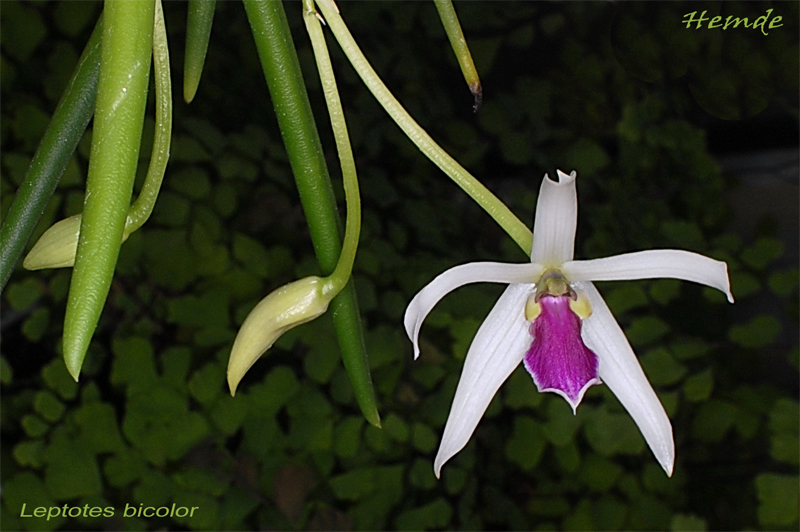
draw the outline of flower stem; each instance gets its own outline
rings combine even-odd
[[[482,88],[478,73],[476,69],[468,46],[463,34],[461,27],[451,0],[433,0],[437,9],[445,30],[456,56],[465,79],[474,98],[474,104],[473,109],[476,113],[482,101]]]
[[[101,59],[101,41],[103,24],[101,15],[46,130],[28,169],[25,179],[17,191],[13,202],[0,228],[0,291],[3,289],[39,220],[92,116],[94,109]]]
[[[244,0],[244,4],[290,162],[295,178],[317,258],[323,274],[328,275],[335,270],[341,252],[338,227],[339,220],[332,188],[319,139],[282,2],[268,0]],[[374,425],[381,426],[367,359],[354,285],[352,281],[331,301],[332,316],[344,364],[348,372],[357,402],[366,419]]]
[[[350,278],[356,254],[360,232],[361,220],[361,206],[356,168],[343,111],[330,58],[323,33],[313,5],[313,0],[304,0],[304,21],[311,41],[322,86],[329,113],[341,166],[347,207],[345,234],[342,250],[334,272],[326,278],[325,291],[332,295],[338,293],[346,284]]]
[[[64,327],[63,349],[68,371],[77,380],[85,356],[109,291],[120,248],[137,166],[143,120],[147,98],[155,2],[133,0],[107,1],[105,5],[100,72],[85,200],[76,258],[69,291]]]
[[[531,250],[532,234],[530,229],[515,216],[506,205],[495,196],[436,143],[414,120],[391,93],[375,72],[357,45],[342,19],[335,5],[329,0],[316,0],[332,32],[351,63],[368,88],[391,117],[418,148],[488,213],[523,250]]]
[[[168,44],[163,12],[159,0],[156,4],[153,32],[153,65],[155,81],[156,106],[155,113],[155,132],[151,158],[146,177],[138,197],[128,212],[124,233],[125,238],[144,224],[152,212],[163,180],[170,152],[172,120],[172,94]]]

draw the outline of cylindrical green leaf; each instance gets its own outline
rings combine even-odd
[[[93,114],[100,68],[102,25],[102,15],[79,60],[75,70],[54,113],[34,156],[25,178],[18,191],[0,230],[0,291],[4,287],[28,240],[38,222]]]
[[[204,65],[213,21],[216,0],[189,0],[187,20],[186,43],[184,69],[184,86],[183,91],[185,102],[190,103],[193,99],[198,88]]]
[[[106,0],[101,63],[92,144],[79,242],[70,288],[65,318],[63,348],[67,368],[76,380],[109,290],[120,248],[137,166],[148,87],[155,2],[134,0]]]
[[[330,180],[295,49],[282,3],[269,0],[245,0],[244,3],[279,124],[303,205],[316,255],[323,274],[327,275],[334,271],[341,251],[338,214]],[[378,427],[380,422],[369,370],[354,286],[351,280],[347,286],[331,303],[334,324],[344,363],[354,389],[354,394],[366,419]]]

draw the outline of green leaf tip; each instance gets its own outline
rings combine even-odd
[[[184,80],[183,95],[186,102],[191,103],[196,94],[202,74],[208,47],[213,20],[216,0],[190,0],[188,8],[184,72]]]
[[[71,375],[77,380],[83,360],[97,325],[110,288],[123,236],[137,165],[147,97],[156,5],[160,14],[160,2],[110,2],[105,5],[100,72],[97,94],[92,143],[83,213],[74,267],[70,284],[63,333],[64,357]]]

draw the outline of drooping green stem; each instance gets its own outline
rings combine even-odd
[[[328,25],[351,63],[368,88],[383,107],[414,144],[489,214],[521,248],[530,250],[532,245],[532,234],[529,228],[516,217],[505,204],[495,196],[436,143],[414,120],[394,97],[372,68],[353,38],[339,14],[335,5],[329,0],[316,0]]]
[[[356,168],[343,111],[330,58],[323,33],[312,1],[304,1],[304,20],[312,45],[328,109],[341,166],[347,207],[344,244],[334,272],[326,278],[325,291],[331,294],[335,294],[342,290],[350,278],[356,254],[360,232],[361,220],[361,206]]]
[[[125,238],[144,224],[152,213],[165,173],[170,151],[172,120],[172,98],[168,43],[163,13],[160,0],[156,5],[153,29],[152,49],[156,99],[155,118],[155,132],[151,158],[146,177],[138,197],[128,212],[124,233]]]
[[[474,110],[477,111],[482,101],[482,87],[478,73],[476,69],[468,46],[451,0],[434,0],[437,9],[447,35],[458,61],[463,74],[474,97]]]
[[[184,99],[188,104],[193,100],[199,85],[207,52],[213,20],[216,0],[189,0],[188,8],[183,91]]]
[[[325,164],[320,142],[282,3],[270,0],[245,0],[244,3],[279,124],[295,178],[317,258],[324,276],[334,271],[341,252],[338,225],[339,221],[332,188]],[[354,394],[364,416],[372,425],[381,426],[368,364],[354,286],[351,280],[346,287],[331,303],[332,316],[344,364],[354,389]]]
[[[155,2],[134,0],[107,0],[105,4],[101,62],[85,201],[76,258],[68,298],[64,328],[63,351],[68,370],[76,380],[108,294],[120,248],[137,165],[148,87]]]
[[[102,19],[101,15],[56,109],[33,158],[27,173],[0,228],[0,291],[2,291],[39,220],[92,116],[94,110],[101,56]]]

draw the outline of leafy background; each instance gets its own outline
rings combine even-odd
[[[400,324],[406,303],[426,282],[449,266],[472,260],[526,260],[496,226],[413,147],[376,104],[330,40],[361,179],[364,224],[355,275],[383,428],[366,425],[354,401],[328,316],[289,332],[246,376],[235,399],[228,395],[223,375],[237,327],[263,294],[292,279],[319,272],[241,4],[219,2],[204,79],[191,107],[177,99],[173,148],[165,184],[151,220],[123,246],[111,294],[78,384],[69,379],[59,346],[70,271],[16,272],[2,296],[2,528],[6,530],[531,529],[797,530],[798,519],[797,37],[798,4],[468,2],[456,5],[483,81],[486,100],[476,115],[431,2],[340,2],[344,17],[375,68],[420,124],[525,220],[531,220],[542,173],[578,169],[580,212],[576,257],[588,258],[653,247],[688,248],[729,262],[736,306],[709,289],[669,280],[600,284],[673,421],[677,450],[675,475],[669,480],[654,460],[631,420],[605,386],[589,389],[576,417],[559,397],[538,394],[524,370],[515,372],[492,403],[470,444],[434,478],[431,464],[470,340],[502,288],[483,284],[461,289],[440,303],[423,328],[422,356],[415,363]],[[2,208],[6,211],[100,9],[99,3],[3,1],[2,6]],[[770,6],[786,25],[765,36],[754,30],[687,31],[679,20],[695,9],[756,17]],[[90,139],[87,132],[34,237],[53,222],[81,210]],[[333,144],[297,2],[286,4],[331,169],[337,168]],[[114,506],[115,518],[20,519],[20,506]],[[175,86],[180,88],[186,4],[165,4]],[[124,505],[172,505],[201,507],[192,519],[120,518]],[[743,178],[747,161],[790,153],[760,189]],[[775,198],[766,209],[756,203],[767,188]],[[142,153],[148,154],[153,118],[150,112]]]

